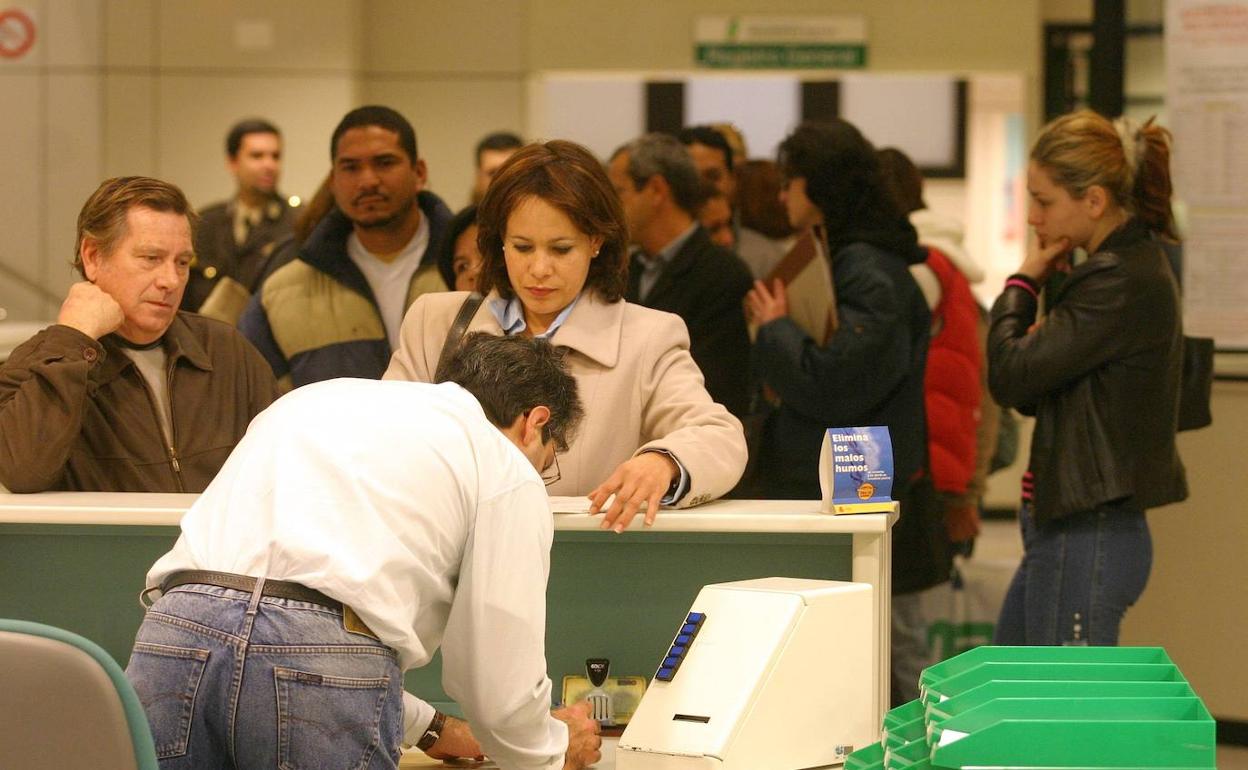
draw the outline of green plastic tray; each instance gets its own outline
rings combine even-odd
[[[896,748],[885,746],[883,766],[884,770],[903,770],[927,768],[931,767],[930,760],[930,748],[925,738],[920,738]]]
[[[924,718],[920,716],[912,721],[884,731],[882,742],[886,750],[898,748],[913,741],[921,739],[926,740],[928,732],[927,724]]]
[[[1104,698],[1133,697],[1182,697],[1195,695],[1189,684],[1181,681],[1057,681],[1035,680],[997,680],[984,683],[941,702],[929,704],[926,710],[926,722],[929,736],[933,727],[959,714],[1000,698],[1079,698],[1100,697]]]
[[[1002,680],[1095,681],[1186,681],[1177,667],[1169,663],[1090,663],[986,662],[968,670],[952,675],[929,686],[924,695],[925,704],[931,705],[953,697],[988,682]]]
[[[844,765],[844,770],[881,770],[883,766],[884,750],[881,742],[877,742],[851,753],[846,759]]]
[[[1162,647],[1053,646],[980,646],[928,667],[921,673],[919,682],[921,694],[935,683],[987,663],[1174,663]]]
[[[887,733],[890,729],[894,729],[915,719],[923,717],[925,713],[924,704],[921,699],[915,699],[888,711],[883,718],[882,730]]]
[[[952,717],[932,730],[931,766],[942,768],[987,767],[1017,770],[1035,770],[1041,768],[1215,768],[1216,724],[1197,697],[1147,698],[1090,698],[1066,699],[1000,698]]]

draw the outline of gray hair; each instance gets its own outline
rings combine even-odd
[[[687,148],[674,137],[666,134],[652,132],[644,135],[622,146],[612,154],[613,159],[623,152],[628,152],[627,170],[637,190],[657,175],[665,179],[678,206],[691,215],[699,209],[703,200],[699,175]]]
[[[482,332],[467,334],[435,372],[435,382],[455,382],[475,396],[490,422],[501,429],[511,425],[517,417],[540,405],[549,407],[551,415],[543,430],[543,440],[554,442],[557,451],[566,451],[583,416],[576,379],[569,373],[565,361],[566,349],[553,347],[545,340],[521,336],[497,336]]]

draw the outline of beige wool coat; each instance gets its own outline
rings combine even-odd
[[[586,415],[566,454],[560,456],[561,479],[549,488],[552,495],[583,496],[607,479],[618,465],[645,449],[661,449],[671,452],[690,474],[690,489],[676,507],[694,506],[722,496],[736,484],[745,468],[747,451],[741,423],[719,404],[712,401],[703,384],[703,376],[690,355],[687,329],[679,316],[621,301],[607,304],[592,292],[585,292],[550,342],[569,349],[568,366],[576,379]],[[383,379],[431,382],[446,336],[468,292],[423,294],[409,308],[402,325],[399,344]],[[489,306],[493,293],[480,305],[467,330],[503,334]],[[747,376],[748,362],[742,361],[742,376]]]

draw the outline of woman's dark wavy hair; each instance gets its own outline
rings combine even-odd
[[[806,194],[823,215],[831,249],[834,253],[840,246],[861,238],[860,233],[886,232],[896,229],[904,218],[884,183],[874,147],[855,126],[841,119],[833,119],[828,122],[804,122],[779,145],[778,163],[786,177],[806,179]]]
[[[563,212],[583,234],[604,241],[596,258],[591,260],[585,286],[609,303],[621,300],[627,287],[628,230],[621,203],[609,181],[600,161],[581,145],[565,140],[554,140],[544,143],[533,143],[521,148],[506,161],[490,184],[478,210],[478,246],[484,260],[478,288],[483,294],[496,289],[501,297],[509,299],[516,295],[509,279],[503,252],[503,238],[508,218],[522,201],[535,196]]]

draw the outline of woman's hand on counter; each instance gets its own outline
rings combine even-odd
[[[613,493],[613,502],[605,511],[601,528],[622,532],[627,528],[638,511],[644,509],[646,525],[652,525],[660,507],[660,502],[680,473],[679,468],[671,457],[659,452],[644,452],[621,464],[606,481],[589,493],[591,515],[599,513]]]

